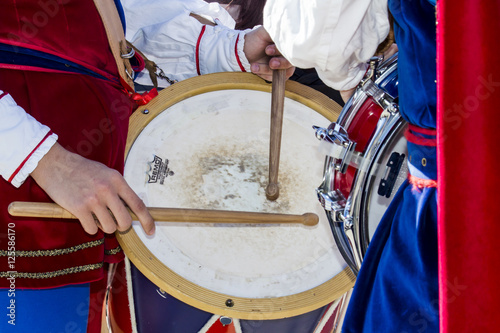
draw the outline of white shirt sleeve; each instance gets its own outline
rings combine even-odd
[[[57,139],[57,135],[52,133],[50,129],[46,126],[41,124],[17,105],[13,98],[9,95],[0,90],[0,175],[14,186],[19,187],[36,167],[41,158],[46,154],[55,143]]]
[[[378,46],[388,34],[389,28],[387,0],[351,0],[347,1],[337,0],[267,0],[264,12],[264,26],[280,51],[294,66],[305,68],[315,67],[320,78],[328,85],[337,90],[345,90],[355,87],[366,71],[366,63],[374,54]]]
[[[246,32],[233,30],[235,23],[226,10],[216,3],[207,3],[201,0],[151,0],[147,1],[137,0],[122,0],[127,23],[126,36],[128,40],[151,60],[157,64],[170,79],[181,80],[202,74],[231,71],[250,71],[250,66],[243,52],[244,41]],[[216,26],[205,25],[189,15],[193,13],[211,18],[216,22]],[[151,85],[148,72],[144,71],[136,77],[135,81],[141,84]],[[160,87],[168,86],[168,82],[159,79],[158,83]]]

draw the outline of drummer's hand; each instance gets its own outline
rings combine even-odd
[[[126,205],[137,215],[146,233],[150,235],[154,233],[154,221],[143,202],[128,185],[120,173],[98,162],[93,161],[68,151],[56,143],[40,161],[38,165],[31,175],[35,180],[54,201],[69,211],[79,219],[85,231],[90,234],[96,234],[99,227],[106,233],[112,233],[117,230],[124,231],[131,227],[132,219],[125,206]],[[92,214],[96,215],[100,225],[95,221]],[[116,223],[109,212],[110,210],[115,217]]]
[[[288,78],[293,75],[295,68],[280,53],[267,32],[262,26],[246,34],[245,37],[244,52],[251,65],[251,71],[266,80],[272,81],[272,69],[286,69],[286,77]]]

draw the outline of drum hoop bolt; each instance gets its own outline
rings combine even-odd
[[[226,306],[229,307],[233,307],[234,305],[234,301],[231,299],[227,299],[225,303]]]

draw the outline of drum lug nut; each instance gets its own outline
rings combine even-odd
[[[234,301],[231,299],[227,299],[225,303],[226,306],[229,307],[233,307],[234,305]]]
[[[330,213],[334,222],[344,222],[340,219],[340,215],[344,212],[346,201],[342,194],[335,191],[332,191],[325,193],[320,189],[317,189],[317,195],[320,202],[324,209]]]
[[[315,126],[313,126],[316,132],[316,137],[321,140],[320,149],[327,155],[335,159],[336,161],[334,165],[335,170],[344,173],[346,172],[352,157],[356,143],[350,140],[346,130],[338,124],[332,123],[327,129]]]

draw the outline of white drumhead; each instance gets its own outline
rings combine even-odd
[[[369,186],[368,210],[368,230],[369,240],[371,240],[376,229],[398,189],[407,178],[408,176],[407,158],[408,154],[407,149],[407,142],[404,134],[405,126],[398,131],[390,141],[385,143],[386,145],[383,149],[383,153],[375,165],[370,171],[371,179]],[[393,188],[390,197],[382,196],[377,193],[379,187],[380,181],[386,177],[386,166],[393,152],[406,155],[402,164]]]
[[[118,237],[126,253],[142,272],[163,289],[190,304],[215,313],[236,315],[240,318],[250,318],[256,314],[266,314],[266,319],[281,318],[306,312],[331,302],[353,286],[354,277],[348,269],[335,243],[324,211],[317,199],[315,189],[323,176],[324,156],[319,150],[312,126],[329,124],[338,114],[337,104],[326,98],[317,103],[300,96],[296,91],[310,94],[312,90],[295,83],[287,84],[287,97],[285,101],[279,176],[280,196],[276,202],[267,201],[265,194],[268,178],[270,110],[271,101],[270,86],[254,76],[235,75],[225,84],[226,77],[216,74],[208,78],[214,78],[216,88],[207,85],[205,77],[184,81],[164,90],[148,107],[148,113],[142,109],[132,116],[124,174],[128,183],[149,207],[191,208],[293,214],[316,213],[320,218],[319,225],[312,227],[298,225],[202,224],[157,222],[155,236],[146,236],[136,221],[132,231]],[[194,91],[181,92],[186,87]]]
[[[219,292],[242,297],[271,297],[295,294],[318,286],[337,274],[345,267],[334,241],[324,212],[316,197],[315,186],[322,177],[324,157],[317,149],[318,143],[311,125],[328,123],[327,119],[300,103],[287,99],[285,105],[279,179],[281,196],[274,202],[266,199],[265,190],[268,180],[270,108],[270,94],[258,91],[240,90],[207,92],[180,102],[160,114],[145,127],[131,148],[126,161],[125,179],[149,207],[193,208],[298,214],[314,211],[322,221],[315,227],[284,225],[246,226],[217,224],[207,225],[169,225],[157,222],[157,233],[152,237],[146,237],[139,225],[133,226],[143,242],[159,260],[183,277],[198,285]],[[155,156],[168,164],[168,171],[162,185],[159,180],[149,183]]]

